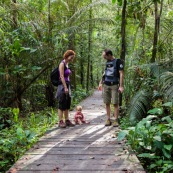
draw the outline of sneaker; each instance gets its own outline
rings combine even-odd
[[[113,127],[118,127],[119,125],[117,120],[115,120],[113,124]]]
[[[105,126],[111,126],[112,123],[111,123],[110,119],[106,119],[108,120],[106,121]]]
[[[73,127],[76,125],[74,124],[70,121],[70,120],[66,120],[66,126]]]
[[[64,120],[60,120],[59,123],[59,127],[62,128],[66,128],[66,124],[62,121]]]

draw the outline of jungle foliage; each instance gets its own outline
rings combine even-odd
[[[55,123],[54,107],[56,106],[56,101],[54,98],[55,88],[51,85],[50,78],[50,73],[55,66],[61,61],[63,54],[67,49],[72,49],[77,53],[75,61],[70,66],[72,70],[72,76],[71,76],[73,96],[72,102],[74,107],[81,99],[89,95],[90,91],[97,86],[104,70],[104,61],[101,56],[103,49],[110,48],[113,52],[115,57],[123,59],[125,66],[125,71],[124,90],[121,107],[125,112],[126,116],[121,119],[123,129],[127,128],[126,135],[134,151],[136,151],[144,164],[145,168],[149,171],[171,172],[173,163],[168,161],[172,159],[173,152],[171,140],[173,140],[171,127],[172,123],[173,81],[173,9],[173,5],[172,1],[154,0],[155,1],[115,0],[34,0],[0,0],[0,7],[0,107],[0,130],[1,136],[0,140],[2,156],[0,156],[0,168],[4,171],[17,160],[20,155],[26,151],[49,126]],[[31,121],[40,121],[39,128],[31,126]],[[149,110],[153,110],[157,112],[150,116]],[[151,161],[152,167],[147,167],[147,161]],[[158,116],[158,110],[163,110]],[[9,148],[13,147],[13,153]],[[161,133],[168,133],[165,136]],[[16,144],[22,147],[18,148]]]

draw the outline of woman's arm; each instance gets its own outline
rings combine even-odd
[[[63,84],[65,93],[68,93],[68,89],[65,81],[64,74],[64,63],[62,63],[64,62],[60,63],[59,67],[60,77],[62,84]]]

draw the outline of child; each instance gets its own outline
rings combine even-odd
[[[78,124],[83,124],[87,122],[84,120],[84,116],[82,112],[82,105],[81,107],[80,105],[76,107],[76,112],[74,118],[75,123]]]

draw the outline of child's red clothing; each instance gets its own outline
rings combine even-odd
[[[74,117],[74,121],[77,123],[79,123],[79,121],[83,123],[85,123],[84,116],[81,112],[76,112],[75,116]]]

